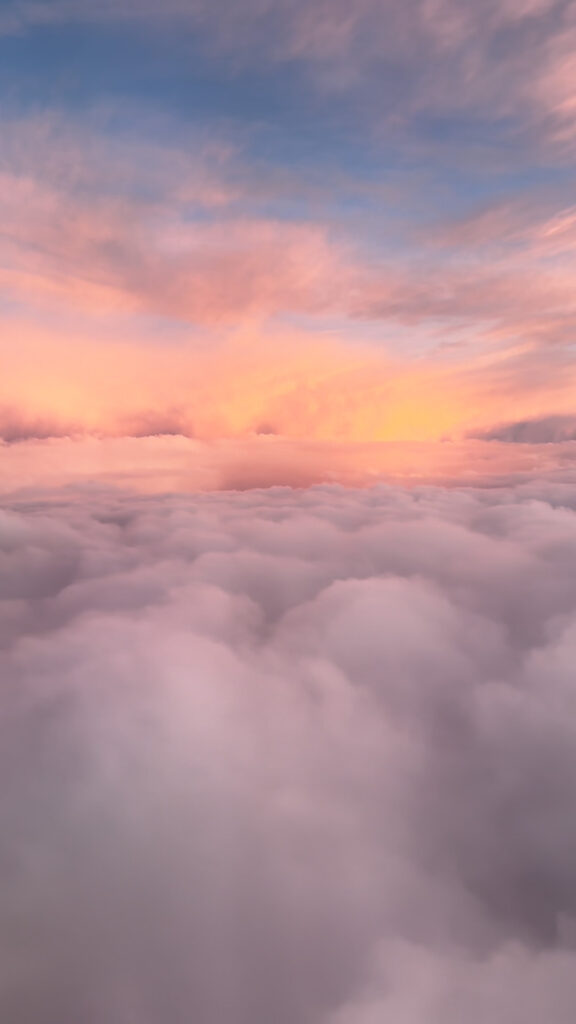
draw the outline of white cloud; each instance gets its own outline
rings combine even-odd
[[[576,727],[573,667],[576,650],[576,489],[542,483],[505,491],[290,489],[140,498],[72,493],[15,500],[0,516],[1,657],[0,829],[3,837],[0,1002],[3,1018],[25,1024],[177,1024],[193,1020],[203,1024],[506,1024],[563,1024],[574,1019],[576,907]]]

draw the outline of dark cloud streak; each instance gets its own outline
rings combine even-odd
[[[562,415],[552,415],[543,417],[497,425],[487,430],[469,435],[481,440],[520,444],[547,444],[562,443],[576,440],[576,416]]]

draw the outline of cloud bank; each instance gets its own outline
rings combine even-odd
[[[576,1010],[576,754],[574,664],[576,653],[576,490],[573,484],[533,483],[513,490],[475,491],[316,488],[147,498],[53,494],[7,502],[0,517],[1,763],[0,825],[3,838],[0,1003],[3,1019],[24,1024],[189,1024],[381,1024],[543,1024],[572,1024]]]
[[[18,442],[0,444],[1,469],[0,493],[9,500],[16,495],[39,498],[48,487],[53,491],[110,489],[147,494],[248,489],[275,486],[303,488],[320,483],[337,483],[361,488],[381,481],[415,485],[422,483],[451,486],[499,487],[537,481],[543,477],[556,482],[575,478],[576,444],[570,441],[556,444],[511,444],[497,441],[467,440],[463,442],[427,443],[356,443],[290,439],[269,433],[263,423],[261,433],[230,440],[204,441],[175,434],[113,438],[70,436],[38,440],[21,437]]]

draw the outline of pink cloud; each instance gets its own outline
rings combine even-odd
[[[271,436],[224,439],[209,442],[177,436],[153,437],[75,438],[29,441],[2,447],[2,494],[33,495],[47,488],[94,488],[113,487],[120,492],[162,493],[225,490],[245,491],[276,486],[303,488],[320,483],[340,484],[350,487],[371,485],[379,481],[450,486],[496,486],[547,479],[570,480],[575,458],[575,442],[510,444],[506,442],[473,440],[445,443],[307,441]]]
[[[202,437],[240,436],[266,428],[275,433],[337,440],[430,439],[489,427],[501,418],[494,406],[513,400],[516,419],[568,412],[574,404],[574,373],[566,356],[550,356],[550,348],[567,350],[575,308],[572,259],[573,211],[565,204],[535,210],[522,222],[524,206],[504,205],[428,234],[415,262],[412,247],[396,258],[368,256],[327,223],[287,221],[244,214],[233,190],[223,206],[205,206],[202,218],[189,211],[189,187],[199,203],[212,204],[211,186],[226,188],[233,158],[221,145],[208,146],[188,181],[182,152],[170,173],[156,170],[158,153],[149,145],[146,175],[152,193],[147,200],[129,197],[127,168],[143,155],[128,143],[107,155],[102,137],[43,118],[10,125],[0,180],[0,285],[25,310],[4,318],[2,339],[4,379],[0,384],[0,400],[27,423],[55,424],[54,433],[75,429],[102,434],[180,433]],[[144,314],[202,328],[194,338],[143,340],[137,316]],[[429,354],[414,362],[397,325],[422,326]],[[311,326],[291,333],[270,323],[285,313],[309,317]],[[354,334],[365,320],[382,323],[382,338],[369,345]],[[66,322],[40,329],[34,319],[65,315]],[[39,373],[31,377],[25,365],[34,363]],[[44,156],[42,178],[34,165]],[[63,131],[62,154],[55,143]]]
[[[524,264],[564,254],[568,259],[576,250],[576,207],[570,203],[564,204],[562,196],[545,194],[528,198],[504,200],[487,206],[451,223],[441,225],[427,240],[449,247],[463,247],[471,251],[479,250],[482,256],[487,255],[486,251],[490,246],[501,260],[506,252],[509,260],[515,251],[521,254]]]
[[[3,284],[25,297],[28,288],[31,298],[51,297],[96,311],[115,306],[204,323],[265,316],[284,311],[313,312],[345,306],[347,293],[353,288],[354,274],[340,244],[334,243],[326,226],[306,223],[289,223],[243,215],[241,211],[203,221],[190,214],[190,201],[219,206],[222,185],[203,182],[198,186],[186,174],[156,201],[146,203],[122,195],[121,176],[114,195],[106,196],[106,177],[99,178],[100,194],[70,189],[67,179],[43,180],[36,174],[7,171],[0,175],[0,213],[2,220],[0,255]]]

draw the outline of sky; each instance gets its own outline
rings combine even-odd
[[[351,444],[429,444],[429,474],[443,472],[437,442],[491,441],[484,456],[505,474],[511,455],[501,444],[563,442],[576,436],[573,331],[575,301],[576,11],[566,0],[192,0],[4,0],[0,14],[0,364],[0,435],[6,443],[52,439],[99,438],[103,466],[115,459],[106,440],[181,436],[205,443],[243,440],[252,457],[265,460],[274,438],[340,445],[344,475]],[[48,448],[67,466],[69,446],[53,442],[35,447],[39,472]],[[374,467],[388,473],[387,448],[374,448]],[[146,444],[126,447],[126,471],[133,451],[147,464]],[[414,471],[409,447],[402,463],[407,474]]]
[[[576,4],[561,0],[0,0],[0,1020],[24,1024],[573,1024],[576,1018],[576,287]]]

